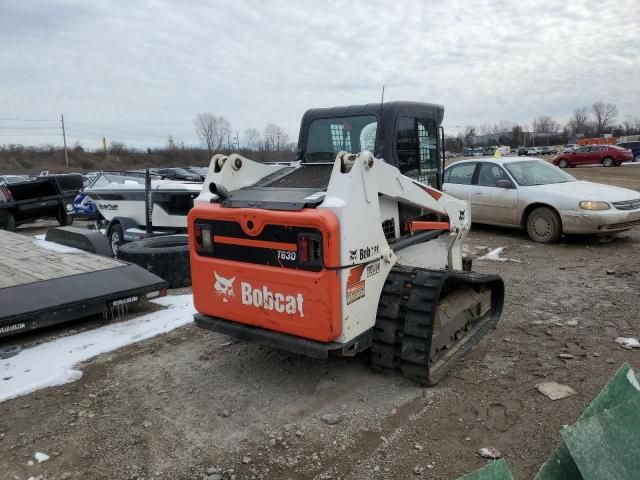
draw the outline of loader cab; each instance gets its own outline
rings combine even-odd
[[[363,150],[369,150],[376,156],[394,165],[404,174],[430,186],[440,189],[444,161],[441,123],[444,115],[444,108],[438,105],[416,102],[388,102],[380,104],[313,109],[306,111],[301,122],[297,159],[305,163],[333,163],[338,152],[343,151],[357,153]]]

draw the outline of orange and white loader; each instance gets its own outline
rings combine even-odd
[[[459,357],[463,356],[500,318],[505,290],[500,277],[470,272],[470,262],[463,261],[462,244],[471,224],[470,205],[440,191],[444,149],[441,125],[444,110],[441,106],[415,102],[392,102],[380,104],[308,110],[302,120],[296,162],[262,164],[236,154],[214,156],[202,190],[188,217],[193,292],[197,326],[312,357],[325,358],[330,354],[351,356],[369,349],[372,367],[380,371],[398,371],[424,385],[436,384]]]

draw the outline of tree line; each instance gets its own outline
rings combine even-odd
[[[285,129],[273,123],[268,123],[261,133],[257,128],[246,128],[241,139],[238,132],[234,133],[231,123],[225,118],[209,112],[198,113],[194,120],[195,131],[200,142],[210,155],[216,152],[238,151],[254,153],[253,158],[260,161],[268,161],[278,159],[283,155],[287,160],[296,149],[296,142],[292,141]]]
[[[533,121],[530,128],[527,124],[521,125],[515,122],[501,121],[493,124],[487,123],[478,126],[468,125],[455,137],[447,137],[446,141],[448,150],[457,151],[465,147],[480,146],[491,146],[497,143],[510,146],[513,148],[524,145],[552,145],[564,143],[581,138],[597,137],[603,134],[611,134],[616,137],[640,134],[640,116],[625,115],[620,119],[616,104],[597,101],[590,106],[582,106],[574,109],[571,116],[567,122],[563,124],[546,115],[537,116]],[[492,134],[492,139],[481,142],[475,137]]]

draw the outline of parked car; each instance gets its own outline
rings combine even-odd
[[[524,146],[520,146],[522,147],[518,147],[517,151],[517,155],[520,156],[527,156],[528,154],[528,148]]]
[[[589,165],[600,164],[606,167],[617,166],[627,161],[633,161],[633,155],[631,150],[611,145],[593,145],[580,147],[570,152],[564,152],[554,157],[552,163],[561,168],[571,167],[579,165]]]
[[[532,156],[541,155],[541,147],[529,147],[527,150],[527,154],[528,156]]]
[[[18,183],[26,181],[30,179],[30,177],[29,176],[21,175],[4,175],[0,176],[0,185],[5,185]]]
[[[562,151],[563,153],[570,152],[580,147],[579,146],[579,145],[571,143],[572,144],[567,144],[563,146]]]
[[[638,162],[639,160],[640,162],[640,141],[628,141],[630,142],[625,142],[619,143],[615,146],[628,149],[632,151],[634,157],[634,161]]]
[[[166,179],[188,181],[202,182],[203,178],[199,174],[193,173],[183,168],[154,168],[149,171]]]
[[[443,173],[443,191],[453,196],[470,202],[472,220],[477,223],[512,227],[525,229],[532,241],[544,243],[556,242],[564,234],[609,234],[621,232],[640,225],[640,195],[637,191],[585,181],[580,181],[546,161],[534,158],[502,157],[498,158],[465,160],[451,165]]]
[[[557,152],[556,151],[553,147],[547,146],[543,146],[540,150],[540,154],[545,155],[553,155]]]

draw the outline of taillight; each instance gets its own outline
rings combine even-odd
[[[0,187],[0,195],[5,198],[3,198],[3,201],[9,201],[12,199],[12,195],[10,190],[4,185],[3,185],[1,186]]]
[[[198,224],[194,224],[194,237],[196,249],[202,249],[203,245],[202,236],[202,225]]]
[[[298,239],[298,247],[297,254],[299,262],[307,263],[309,260],[309,240],[308,236],[300,235]]]
[[[194,237],[195,247],[198,252],[205,252],[210,253],[213,251],[212,234],[212,226],[208,224],[198,223],[194,223]]]
[[[298,239],[297,258],[299,263],[313,265],[322,265],[322,237],[314,234],[299,234]]]

